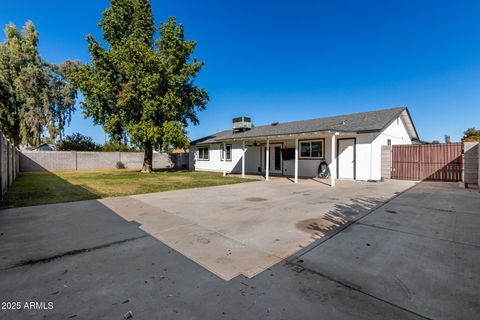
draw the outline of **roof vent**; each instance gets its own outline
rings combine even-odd
[[[237,117],[232,119],[232,127],[234,131],[244,131],[249,130],[252,128],[252,124],[251,119],[250,117],[243,116],[241,117]]]

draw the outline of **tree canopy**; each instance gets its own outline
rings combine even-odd
[[[65,126],[69,124],[71,115],[74,110],[76,91],[64,74],[77,63],[68,62],[59,66],[47,62],[42,59],[38,51],[38,39],[39,35],[33,23],[29,20],[20,31],[14,24],[8,24],[5,28],[5,42],[0,44],[0,129],[14,144],[37,145],[44,141],[52,142],[63,133]]]
[[[103,31],[103,37],[107,45],[103,46],[91,35],[87,35],[88,48],[92,63],[81,66],[72,76],[72,81],[82,92],[85,99],[82,105],[85,115],[93,118],[95,124],[100,124],[113,140],[121,140],[126,133],[133,144],[141,146],[145,151],[143,171],[150,172],[152,163],[152,147],[159,146],[164,148],[175,147],[187,147],[189,143],[186,134],[186,129],[189,123],[198,124],[197,111],[204,110],[209,99],[207,92],[193,83],[203,64],[192,57],[197,42],[185,40],[183,24],[177,24],[175,17],[171,17],[159,27],[159,37],[155,38],[156,30],[154,25],[152,9],[148,0],[111,0],[111,7],[105,10],[99,25]]]
[[[95,143],[91,137],[83,135],[79,133],[73,133],[73,134],[66,136],[64,140],[59,143],[58,149],[61,151],[101,151],[103,147]]]
[[[461,139],[464,141],[480,141],[480,130],[476,130],[475,128],[468,128],[464,133],[464,137]]]

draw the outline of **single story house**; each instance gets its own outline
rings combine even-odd
[[[228,173],[255,174],[263,174],[267,181],[270,175],[292,176],[296,184],[299,177],[318,177],[320,164],[324,168],[328,166],[332,187],[337,179],[381,180],[381,145],[411,144],[420,140],[407,107],[399,107],[345,115],[282,123],[275,122],[268,125],[254,126],[248,117],[233,118],[233,129],[219,132],[191,142],[189,165],[191,169]]]

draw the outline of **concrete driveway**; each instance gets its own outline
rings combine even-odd
[[[189,257],[158,240],[154,230],[144,231],[139,218],[148,220],[150,207],[143,214],[126,209],[131,215],[127,220],[97,200],[4,210],[0,212],[0,286],[2,302],[22,302],[21,310],[0,310],[0,319],[122,319],[131,313],[134,319],[320,319],[475,319],[480,312],[480,209],[480,195],[477,191],[465,190],[457,184],[439,183],[422,183],[399,195],[395,189],[403,190],[409,185],[398,182],[362,183],[347,182],[333,189],[304,182],[299,186],[258,182],[250,185],[268,190],[248,196],[268,199],[260,201],[245,200],[247,195],[238,190],[236,195],[229,191],[232,186],[206,189],[216,190],[217,198],[202,202],[201,190],[193,190],[177,198],[176,192],[157,194],[158,201],[168,203],[172,197],[178,200],[176,207],[211,202],[236,208],[238,204],[223,199],[241,199],[250,206],[261,205],[267,220],[255,223],[267,225],[272,217],[268,210],[284,197],[300,200],[312,210],[309,223],[290,224],[306,217],[299,215],[289,223],[272,225],[272,230],[258,229],[264,233],[278,233],[277,228],[284,228],[285,233],[301,232],[291,241],[304,240],[299,234],[306,233],[309,243],[291,256],[250,278],[240,275],[226,282]],[[23,307],[25,302],[52,302],[53,310],[34,310]],[[163,207],[171,219],[186,218],[171,208]],[[335,216],[333,228],[325,228],[323,218],[330,222],[328,214]],[[223,224],[212,219],[213,225],[201,225],[208,230],[214,230]],[[280,203],[275,206],[284,216],[288,207],[287,203]],[[354,223],[337,225],[338,217]],[[185,225],[198,224],[196,218],[189,218]],[[253,240],[245,241],[247,248],[253,248]],[[344,190],[344,198],[340,197],[334,190]],[[194,216],[201,211],[199,206],[190,214]],[[225,215],[234,210],[222,207]],[[329,209],[319,198],[334,206]],[[397,196],[387,202],[388,194]],[[134,197],[137,205],[144,200]],[[256,229],[251,225],[239,229]],[[269,246],[258,250],[263,253]],[[264,235],[257,240],[267,240]],[[235,232],[225,229],[229,235]]]

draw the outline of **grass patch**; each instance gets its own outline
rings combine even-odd
[[[20,173],[7,194],[0,208],[8,208],[84,200],[155,192],[242,183],[256,180],[233,177],[223,177],[220,173],[180,170],[161,170],[148,174],[142,174],[138,170],[125,169],[121,170],[87,171],[69,171],[52,173],[48,172],[36,173]]]

